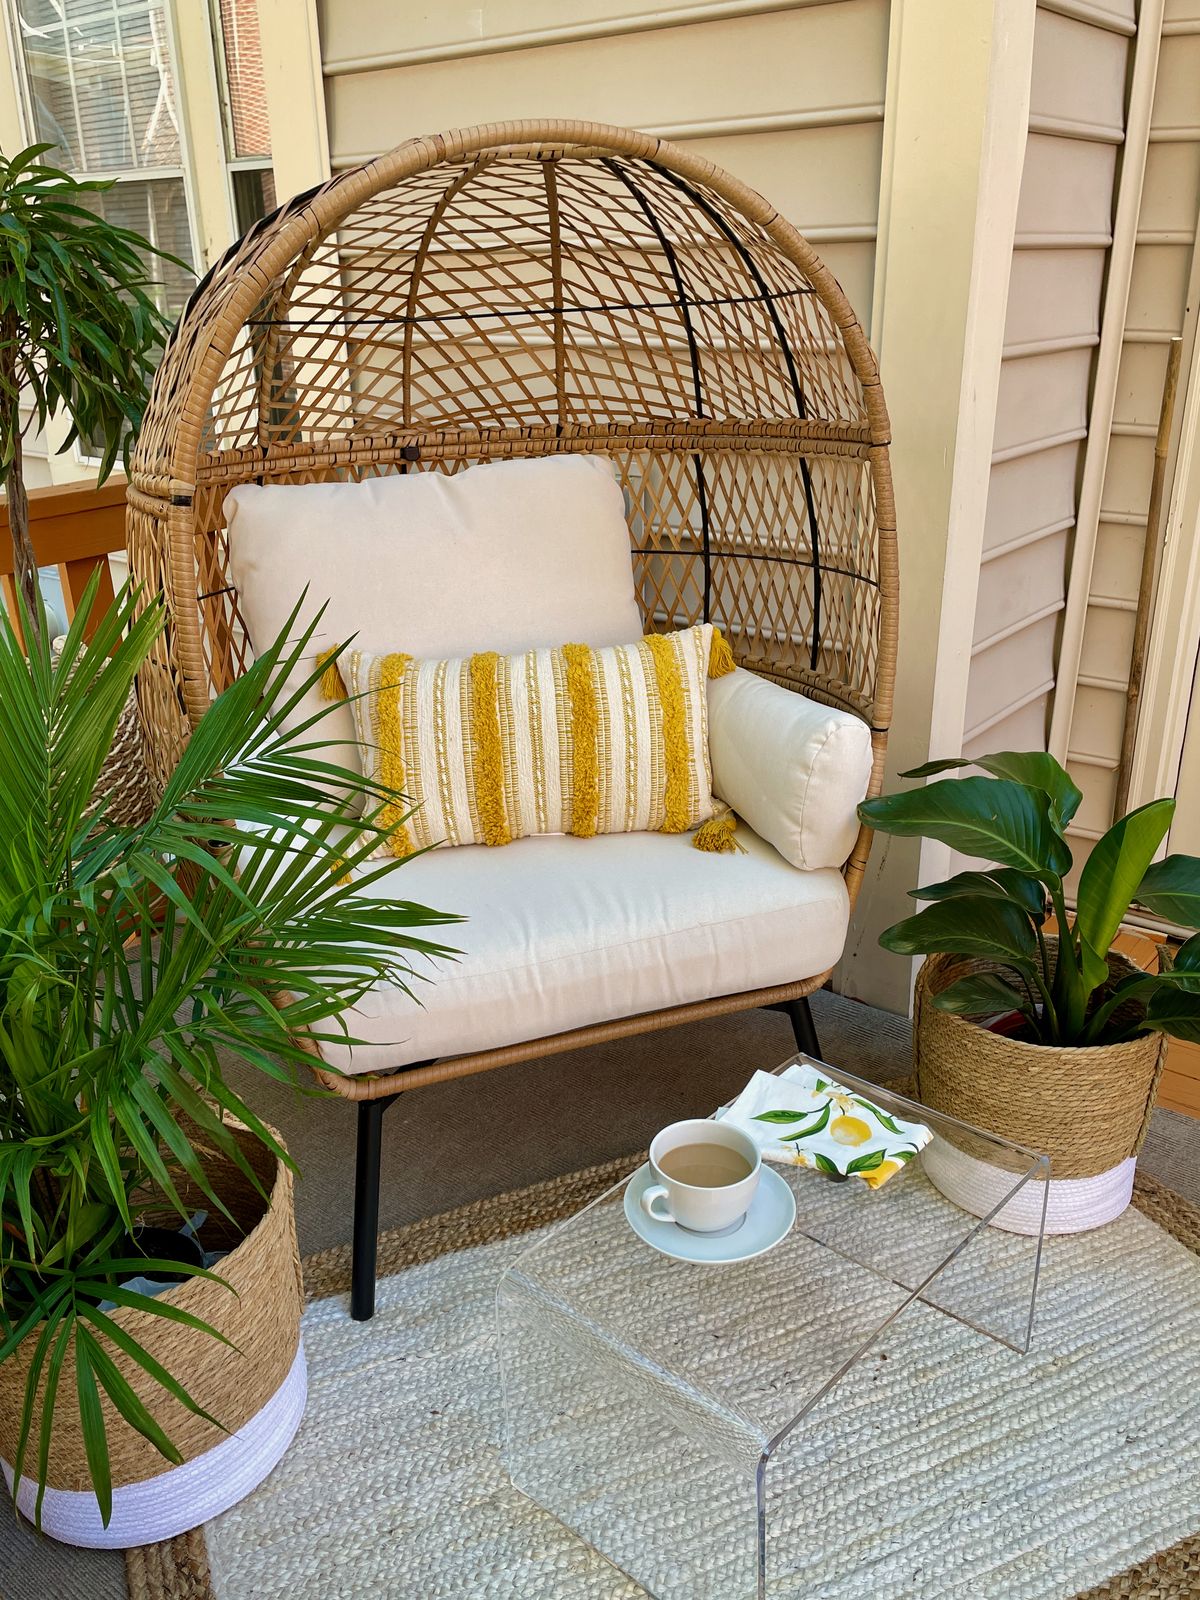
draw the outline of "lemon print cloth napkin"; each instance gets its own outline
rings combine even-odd
[[[857,1177],[876,1189],[904,1167],[932,1138],[931,1130],[923,1124],[902,1120],[839,1084],[810,1063],[791,1065],[778,1075],[758,1070],[739,1096],[720,1115],[753,1137],[765,1160],[810,1167],[834,1177]]]

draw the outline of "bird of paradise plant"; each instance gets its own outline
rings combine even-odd
[[[931,998],[940,1010],[969,1017],[1017,1011],[1030,1038],[1045,1045],[1105,1045],[1156,1031],[1200,1042],[1200,933],[1187,938],[1171,958],[1164,950],[1157,973],[1135,973],[1112,982],[1108,957],[1119,928],[1134,903],[1188,929],[1200,923],[1200,859],[1179,853],[1154,860],[1169,830],[1176,803],[1168,798],[1151,801],[1116,822],[1094,845],[1079,875],[1074,916],[1068,911],[1066,879],[1074,864],[1066,833],[1083,795],[1058,760],[1045,752],[1004,752],[978,758],[932,761],[901,775],[919,780],[973,765],[988,775],[938,781],[862,803],[859,817],[882,833],[929,838],[993,864],[909,892],[929,905],[885,930],[879,939],[885,948],[903,954],[949,953],[985,959],[996,969],[962,977]],[[1049,941],[1044,929],[1053,911],[1057,938]]]

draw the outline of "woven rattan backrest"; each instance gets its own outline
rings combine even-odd
[[[167,599],[168,626],[138,685],[158,778],[165,778],[206,706],[243,668],[250,652],[229,575],[222,505],[226,492],[239,482],[312,482],[417,470],[456,471],[473,462],[567,451],[604,452],[616,466],[626,492],[635,575],[647,630],[665,630],[706,618],[721,624],[741,664],[865,717],[875,731],[877,785],[891,707],[897,609],[894,515],[887,451],[888,422],[874,358],[843,292],[803,238],[754,192],[700,158],[646,135],[600,125],[546,122],[497,125],[413,141],[294,200],[250,231],[198,286],[164,356],[135,452],[129,495],[129,548],[134,576]],[[847,874],[853,889],[861,872],[865,835]]]

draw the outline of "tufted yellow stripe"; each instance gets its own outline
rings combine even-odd
[[[499,657],[495,651],[472,655],[469,664],[470,688],[470,748],[480,829],[484,843],[490,846],[500,846],[512,842],[505,802],[503,754],[497,698]]]
[[[379,692],[371,697],[375,741],[380,754],[380,777],[383,783],[403,795],[406,780],[401,745],[402,732],[399,711],[405,676],[413,658],[403,652],[384,656],[380,668]],[[393,856],[402,857],[412,853],[412,841],[403,820],[410,808],[407,804],[389,801],[381,811],[380,822],[391,830],[387,848]]]
[[[662,732],[665,772],[665,815],[660,831],[669,833],[682,832],[690,826],[689,807],[689,773],[690,761],[687,737],[685,707],[680,664],[673,639],[662,635],[648,635],[645,641],[652,655],[661,705]]]
[[[584,644],[567,644],[562,647],[570,707],[570,721],[573,749],[573,781],[569,833],[582,837],[593,837],[597,831],[599,811],[599,767],[597,743],[599,724],[592,649]]]
[[[621,714],[620,734],[624,749],[625,779],[625,804],[623,817],[619,820],[610,818],[611,825],[627,832],[634,831],[637,811],[639,769],[637,743],[637,718],[632,669],[634,660],[639,659],[634,651],[622,649],[614,652],[620,686]]]
[[[528,708],[528,728],[527,733],[533,797],[533,812],[537,833],[551,832],[548,820],[546,791],[547,785],[545,745],[542,724],[542,707],[537,668],[537,651],[529,651],[523,657]]]
[[[439,800],[447,842],[454,846],[461,842],[458,831],[458,820],[455,814],[449,752],[446,684],[450,662],[441,660],[437,665],[434,675],[432,698],[432,712],[435,753],[434,762],[438,787]]]

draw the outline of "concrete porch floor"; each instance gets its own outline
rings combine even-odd
[[[737,1091],[755,1067],[775,1065],[793,1051],[790,1025],[779,1013],[753,1012],[580,1051],[402,1095],[386,1116],[380,1226],[384,1229],[641,1149],[658,1128],[685,1115],[705,1114]],[[356,1109],[340,1099],[324,1105],[234,1068],[230,1075],[261,1113],[281,1130],[301,1169],[296,1208],[301,1254],[349,1241]],[[117,1553],[76,1551],[37,1537],[9,1511],[0,1517],[0,1600],[127,1600],[123,1557]],[[821,992],[812,1003],[825,1057],[832,1064],[876,1081],[904,1074],[910,1058],[909,1021]],[[1200,1205],[1200,1120],[1160,1108],[1143,1154],[1142,1168]],[[485,1145],[467,1130],[491,1130]]]

